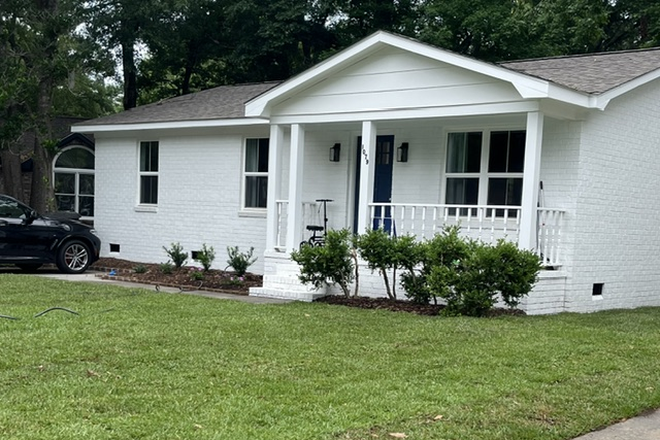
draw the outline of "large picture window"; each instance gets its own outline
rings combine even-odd
[[[256,138],[246,139],[245,152],[244,181],[244,202],[243,207],[248,209],[255,208],[266,208],[267,202],[268,168],[269,138],[254,139]]]
[[[493,131],[491,132],[471,132],[449,133],[447,147],[445,203],[461,205],[521,206],[525,142],[525,131]],[[504,215],[504,209],[496,210],[496,215]],[[461,215],[467,215],[467,209],[461,209]]]
[[[140,153],[139,176],[140,187],[139,190],[139,204],[145,204],[154,205],[158,203],[158,181],[159,159],[159,143],[156,141],[140,142]]]

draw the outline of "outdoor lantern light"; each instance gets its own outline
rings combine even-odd
[[[340,153],[341,145],[340,143],[336,143],[330,148],[329,153],[329,160],[332,162],[339,162],[340,160]]]
[[[397,150],[397,162],[408,162],[408,158],[409,144],[405,142],[401,144],[401,145]]]

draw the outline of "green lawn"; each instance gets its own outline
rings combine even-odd
[[[0,274],[0,314],[22,318],[14,321],[0,318],[0,438],[15,439],[392,439],[391,433],[403,433],[410,439],[567,439],[650,408],[660,407],[660,308],[578,315],[484,319],[422,317],[388,312],[357,310],[319,304],[258,305],[84,283],[68,283],[20,275]],[[56,310],[34,319],[33,315],[55,305],[80,312],[79,316]]]

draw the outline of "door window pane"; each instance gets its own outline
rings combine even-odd
[[[75,212],[75,196],[63,195],[56,195],[57,210],[62,211]]]
[[[94,216],[94,197],[88,196],[81,196],[79,199],[79,213],[83,216],[87,216],[91,217]]]
[[[88,150],[84,148],[72,148],[60,154],[55,164],[56,169],[57,168],[86,169],[94,170],[94,155]]]

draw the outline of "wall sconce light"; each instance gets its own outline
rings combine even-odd
[[[341,145],[340,143],[336,143],[330,148],[329,153],[329,160],[332,162],[339,162],[340,160],[340,153]]]
[[[405,142],[401,144],[401,145],[397,150],[397,162],[408,162],[409,142]]]

